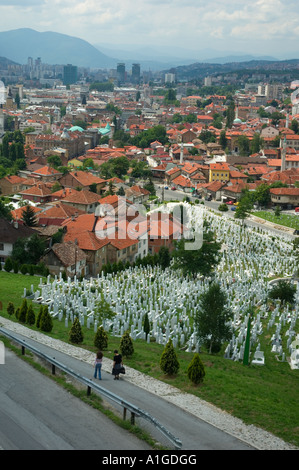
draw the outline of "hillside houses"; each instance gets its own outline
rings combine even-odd
[[[253,190],[262,182],[270,184],[282,181],[290,192],[271,191],[272,205],[296,204],[296,191],[299,179],[299,135],[291,129],[290,108],[285,108],[282,101],[278,102],[279,110],[285,118],[274,124],[269,115],[278,109],[269,109],[265,98],[266,117],[261,118],[259,114],[262,98],[251,92],[242,92],[235,96],[235,116],[230,126],[226,125],[228,105],[226,95],[199,96],[195,89],[186,97],[187,86],[180,87],[181,99],[167,105],[157,89],[147,84],[136,88],[89,94],[85,106],[80,101],[80,86],[75,86],[67,93],[54,90],[30,92],[28,96],[40,101],[17,111],[11,108],[9,112],[16,129],[34,128],[26,133],[24,167],[0,178],[1,195],[28,201],[34,209],[40,230],[63,229],[63,242],[72,244],[48,253],[52,271],[67,269],[73,276],[75,272],[96,275],[106,263],[132,262],[148,253],[156,253],[160,246],[173,247],[172,240],[165,242],[163,220],[151,226],[158,236],[158,242],[153,235],[148,221],[131,225],[139,215],[133,205],[148,203],[150,193],[144,187],[148,177],[133,177],[136,162],[144,164],[153,182],[190,195],[208,196],[220,202],[222,195],[238,200],[245,188]],[[73,264],[65,263],[65,252],[74,257],[74,244],[85,254],[74,272]],[[126,172],[109,173],[109,164],[123,156],[129,163]],[[137,140],[158,125],[165,127],[166,140],[160,134],[154,137],[152,142]],[[52,98],[65,106],[65,115],[61,116],[59,106],[49,104]],[[22,211],[17,207],[12,213],[15,220],[22,222]],[[50,166],[52,156],[60,157],[61,165]],[[262,138],[262,147],[252,146],[257,134]],[[117,195],[121,186],[124,191],[122,201]],[[249,148],[242,148],[241,140],[245,138]],[[140,99],[136,101],[136,90],[140,91]],[[113,106],[120,109],[121,113],[114,113]],[[285,151],[284,169],[281,164]],[[126,220],[119,221],[124,213]],[[293,116],[299,123],[299,116]],[[177,234],[175,226],[172,233]]]

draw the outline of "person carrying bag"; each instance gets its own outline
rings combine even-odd
[[[123,365],[122,357],[118,352],[118,350],[115,350],[114,353],[113,364],[112,375],[115,375],[114,380],[119,380],[119,374],[125,374],[125,369]]]

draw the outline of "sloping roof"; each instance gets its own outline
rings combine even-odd
[[[35,230],[22,224],[10,222],[8,220],[0,218],[0,241],[3,243],[8,243],[13,244],[20,238],[29,238],[37,232]]]
[[[74,264],[79,261],[86,260],[87,256],[86,255],[75,243],[71,242],[67,242],[65,243],[57,243],[52,246],[52,250],[64,266],[70,266]]]

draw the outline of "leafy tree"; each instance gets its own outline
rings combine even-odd
[[[196,353],[193,358],[189,365],[187,370],[188,378],[196,385],[203,382],[205,375],[204,365],[203,364],[198,353]]]
[[[285,302],[294,303],[295,296],[296,290],[296,286],[290,282],[285,280],[279,280],[277,284],[273,286],[271,290],[269,293],[269,298],[273,300],[279,299],[280,301]]]
[[[11,207],[8,205],[2,200],[0,200],[0,218],[3,218],[7,220],[11,220],[12,218],[11,211]]]
[[[240,135],[237,140],[238,144],[239,150],[240,155],[247,156],[250,154],[250,142],[247,136],[243,135]]]
[[[120,350],[123,356],[130,357],[133,355],[134,351],[133,342],[131,337],[130,336],[128,331],[126,331],[123,335],[121,339],[120,346]]]
[[[101,325],[97,330],[95,335],[94,342],[94,346],[100,350],[103,350],[107,348],[108,344],[108,336],[103,327]]]
[[[50,167],[52,167],[56,169],[62,165],[62,163],[61,158],[57,155],[52,155],[47,158],[47,163],[48,163]]]
[[[179,369],[180,365],[175,352],[172,341],[173,340],[169,339],[165,347],[161,357],[160,360],[160,367],[163,372],[167,375],[173,375],[177,373]]]
[[[271,199],[270,188],[266,183],[262,183],[262,184],[258,186],[254,193],[254,200],[262,206],[266,206],[270,203]]]
[[[203,241],[202,246],[198,249],[188,249],[188,242],[183,239],[175,242],[176,249],[172,252],[172,257],[174,261],[173,268],[176,269],[182,269],[183,275],[187,275],[189,274],[195,277],[199,274],[207,276],[211,274],[218,262],[218,254],[221,247],[220,243],[216,242],[213,232],[209,231],[204,231],[203,236]]]
[[[81,325],[78,318],[76,316],[69,332],[69,340],[71,343],[78,344],[82,343],[84,338],[82,330]]]
[[[259,133],[255,133],[251,142],[250,147],[250,152],[251,154],[258,153],[263,146],[263,140],[260,135]]]
[[[228,320],[232,319],[233,315],[230,309],[226,307],[227,303],[227,297],[225,292],[221,288],[219,284],[215,282],[210,285],[207,291],[201,295],[195,317],[195,324],[198,337],[201,339],[208,349],[210,354],[219,351],[223,342],[231,339],[232,332],[228,324]]]
[[[253,201],[251,196],[248,191],[244,191],[242,195],[236,209],[234,217],[243,221],[248,217],[253,207]]]

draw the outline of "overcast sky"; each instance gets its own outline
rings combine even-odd
[[[220,51],[230,51],[260,55],[269,55],[279,58],[290,57],[299,58],[299,7],[298,0],[217,0],[75,0],[0,0],[1,31],[27,27],[40,31],[53,31],[78,37],[87,41],[94,45],[107,44],[116,45],[124,48],[126,44],[171,46],[195,50],[210,48]]]

